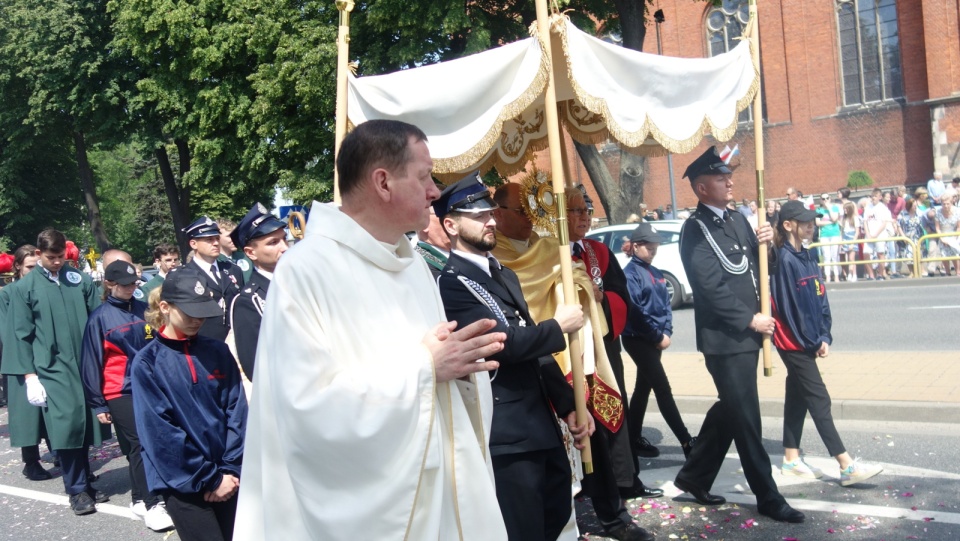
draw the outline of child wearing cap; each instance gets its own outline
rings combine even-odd
[[[832,342],[831,329],[832,319],[824,285],[820,281],[817,261],[802,244],[812,239],[817,213],[804,207],[799,201],[788,201],[781,207],[776,232],[771,294],[776,328],[773,339],[787,370],[784,410],[783,443],[785,450],[781,471],[783,475],[814,479],[823,476],[820,470],[807,464],[800,456],[799,447],[805,416],[809,412],[828,451],[840,463],[840,485],[847,486],[869,479],[882,471],[882,467],[856,461],[847,453],[836,429],[831,412],[831,401],[817,365],[817,358],[827,357]]]
[[[622,345],[637,366],[637,377],[629,408],[628,427],[633,439],[631,443],[635,455],[648,457],[658,455],[659,451],[640,435],[651,389],[655,394],[658,406],[666,422],[680,443],[685,456],[689,456],[696,438],[692,437],[682,419],[661,361],[663,351],[670,347],[673,330],[670,298],[664,275],[652,263],[663,240],[662,236],[649,223],[641,223],[630,237],[631,252],[632,258],[624,270],[629,295],[627,323],[622,333]]]
[[[131,488],[131,510],[153,531],[172,529],[173,525],[158,494],[148,490],[141,453],[141,446],[136,427],[130,377],[131,360],[154,338],[154,329],[146,323],[143,316],[148,305],[132,297],[137,289],[138,275],[134,266],[125,261],[117,260],[106,266],[104,277],[104,302],[90,314],[85,327],[82,344],[80,370],[86,402],[101,424],[115,426],[121,450],[127,459]]]
[[[243,452],[247,405],[236,364],[226,345],[220,341],[197,334],[206,317],[220,317],[222,311],[197,270],[182,266],[169,272],[160,289],[151,293],[147,321],[159,329],[156,339],[139,352],[134,360],[132,371],[133,393],[137,427],[143,447],[144,465],[149,488],[161,493],[178,534],[183,541],[198,540],[218,541],[232,538]]]

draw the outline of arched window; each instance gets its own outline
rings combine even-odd
[[[896,5],[896,0],[835,0],[838,26],[844,105],[849,106],[880,102],[902,97],[903,93]]]
[[[740,42],[739,38],[743,33],[749,19],[749,5],[748,0],[723,0],[721,5],[708,10],[705,22],[707,42],[709,49],[709,56],[713,56],[727,52],[737,46]],[[738,121],[743,123],[752,121],[752,108],[749,107],[740,113]]]

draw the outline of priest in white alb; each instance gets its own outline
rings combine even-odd
[[[415,253],[403,233],[425,228],[430,204],[440,194],[431,177],[432,163],[423,131],[403,122],[374,120],[361,124],[344,139],[337,160],[342,206],[313,203],[305,238],[288,251],[277,267],[265,311],[256,358],[253,396],[248,421],[234,540],[391,540],[470,541],[503,540],[507,538],[496,497],[488,448],[492,410],[489,372],[499,364],[482,360],[502,350],[505,333],[487,333],[495,323],[485,319],[453,333],[457,325],[445,321],[443,305],[426,263]]]

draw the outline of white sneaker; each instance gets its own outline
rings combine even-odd
[[[845,469],[841,471],[841,486],[848,486],[859,483],[879,474],[883,471],[883,467],[879,465],[873,465],[862,463],[857,459]]]
[[[787,461],[784,459],[781,469],[781,473],[786,476],[791,476],[809,479],[819,479],[823,475],[821,470],[805,463],[802,458],[798,458],[793,461]]]
[[[147,514],[147,510],[144,501],[138,500],[130,504],[129,507],[132,513],[137,517],[141,519]]]
[[[145,525],[151,530],[159,532],[168,530],[174,527],[172,520],[166,511],[164,502],[159,502],[158,504],[146,511],[146,515],[143,517]]]

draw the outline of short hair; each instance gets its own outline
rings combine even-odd
[[[222,235],[224,231],[231,231],[237,228],[237,224],[229,219],[224,218],[220,218],[215,221],[222,233]]]
[[[176,245],[169,243],[163,243],[155,247],[153,254],[154,260],[160,260],[163,256],[175,254],[179,256],[180,252],[178,247]]]
[[[20,247],[15,251],[14,255],[13,274],[15,279],[19,279],[20,272],[24,264],[26,257],[30,256],[34,256],[37,250],[36,246],[27,244]]]
[[[42,252],[62,253],[66,251],[66,238],[64,234],[53,228],[47,228],[40,232],[37,238],[36,247]]]
[[[852,191],[848,188],[846,187],[842,187],[838,189],[838,193],[842,196],[841,197],[845,199],[849,199],[851,192]]]
[[[510,196],[510,192],[515,190],[518,194],[518,197],[521,189],[521,185],[517,183],[506,182],[496,189],[493,195],[493,199],[497,204],[500,207],[504,208],[508,206],[508,197]]]
[[[336,162],[340,195],[347,195],[355,191],[366,174],[374,168],[382,167],[390,171],[395,171],[409,162],[411,158],[409,140],[413,138],[418,142],[427,140],[426,134],[419,128],[411,124],[394,120],[369,120],[359,125],[345,137],[341,143]]]
[[[879,188],[874,188],[871,192],[871,196],[879,194],[882,196],[883,191]]]

